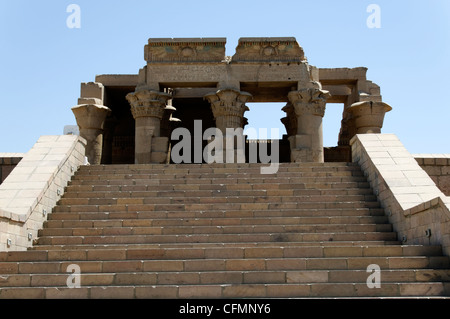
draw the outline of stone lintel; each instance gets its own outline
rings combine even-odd
[[[335,84],[354,83],[358,80],[366,80],[366,75],[368,68],[364,67],[357,67],[355,68],[319,68],[319,79],[322,84]]]
[[[138,75],[132,74],[104,74],[102,75],[98,75],[95,77],[95,81],[103,84],[103,86],[117,86],[134,87],[138,85]]]

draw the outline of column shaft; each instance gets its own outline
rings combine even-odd
[[[324,162],[323,137],[322,119],[325,111],[326,99],[330,96],[328,91],[312,88],[308,88],[295,91],[291,91],[288,95],[289,100],[292,104],[297,118],[297,131],[295,135],[289,137],[291,148],[291,161],[296,162]]]

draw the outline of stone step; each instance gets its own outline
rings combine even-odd
[[[128,219],[106,220],[47,220],[44,224],[44,229],[59,228],[72,228],[125,227],[153,227],[176,226],[209,226],[242,225],[301,225],[324,224],[385,224],[389,223],[387,216],[327,216],[322,217],[297,217],[247,218],[184,218],[162,219]]]
[[[141,265],[139,271],[228,271],[245,270],[249,271],[286,270],[366,270],[369,265],[376,264],[382,269],[447,269],[449,265],[449,257],[443,256],[333,256],[340,252],[351,249],[350,247],[284,247],[277,250],[277,248],[251,247],[252,248],[231,249],[210,248],[198,249],[187,249],[182,252],[178,249],[148,249],[108,250],[39,251],[9,252],[7,256],[1,256],[0,267],[3,273],[14,273],[23,272],[24,262],[39,264],[44,263],[48,266],[53,263],[59,264],[64,263],[78,264],[83,272],[93,272],[90,268],[103,266],[94,272],[115,272],[124,267],[128,270],[131,265]],[[376,255],[380,248],[375,246],[372,251],[356,248],[355,252],[365,251]],[[298,257],[304,255],[325,254],[330,254],[330,257]],[[103,268],[105,262],[111,262],[110,268]],[[248,258],[236,256],[241,254],[247,254]],[[37,271],[32,267],[27,269],[33,273]],[[231,257],[218,256],[222,253]],[[390,249],[396,246],[385,246]],[[287,257],[280,257],[283,253]],[[157,269],[150,270],[153,266]],[[146,265],[143,269],[142,264]]]
[[[329,246],[321,244],[311,245],[294,245],[278,246],[272,245],[250,246],[243,245],[230,247],[226,246],[218,247],[203,246],[185,247],[144,247],[116,249],[98,248],[93,250],[89,249],[58,250],[54,248],[46,250],[29,250],[28,255],[24,253],[14,254],[13,252],[0,254],[0,261],[21,261],[25,259],[35,258],[39,261],[46,260],[98,260],[104,258],[103,260],[155,259],[196,259],[225,258],[300,258],[362,257],[403,257],[434,256],[442,257],[442,251],[440,246],[394,245],[368,245],[363,243],[358,246]]]
[[[207,190],[229,190],[254,192],[253,194],[260,194],[269,191],[273,192],[276,191],[295,191],[299,195],[334,195],[333,192],[338,192],[343,190],[351,192],[359,192],[363,191],[372,195],[372,190],[367,182],[359,182],[357,183],[337,183],[321,184],[322,188],[314,188],[312,184],[297,183],[295,184],[282,184],[278,183],[270,184],[236,184],[229,183],[207,184],[198,184],[152,185],[124,185],[120,184],[112,185],[70,185],[66,187],[66,193],[79,192],[99,193],[102,194],[107,193],[140,192],[157,191],[155,192],[168,191],[189,190],[194,191]],[[279,189],[274,189],[276,187]]]
[[[364,298],[368,296],[375,297],[428,297],[449,295],[449,283],[386,283],[379,289],[369,289],[365,283],[337,283],[295,284],[251,284],[197,285],[151,285],[129,286],[86,286],[75,289],[64,287],[34,287],[0,288],[0,299],[109,299],[115,298],[126,299],[172,299],[181,298],[185,299],[200,298],[289,298],[314,298],[326,296],[331,297],[359,297]]]
[[[370,217],[375,216],[379,217],[386,216],[382,208],[322,209],[298,209],[254,210],[222,210],[200,211],[192,211],[188,212],[184,211],[154,211],[147,205],[129,205],[124,211],[114,211],[92,212],[88,211],[84,212],[53,212],[48,215],[48,220],[69,220],[98,221],[124,219],[176,219],[197,218],[201,219],[206,218],[214,218],[218,220],[225,218],[263,218],[286,217],[345,217],[349,216],[358,217]]]
[[[320,189],[323,188],[343,188],[347,186],[352,187],[367,186],[367,179],[363,176],[351,176],[346,177],[298,177],[289,179],[283,178],[282,180],[278,181],[266,177],[257,179],[253,178],[230,178],[226,177],[222,178],[204,178],[188,179],[184,178],[172,179],[104,179],[93,180],[77,179],[73,178],[67,185],[91,185],[95,186],[106,185],[151,185],[155,186],[164,185],[181,185],[202,184],[206,185],[229,184],[250,184],[255,186],[253,187],[261,187],[261,185],[272,185],[271,188],[276,188],[276,186],[297,185],[297,187]]]
[[[231,271],[217,272],[213,271],[197,272],[146,272],[92,273],[81,273],[80,280],[80,286],[131,286],[154,285],[200,285],[223,284],[296,284],[337,283],[365,283],[369,274],[364,270],[305,270],[303,271]],[[425,269],[420,271],[407,270],[380,270],[381,285],[389,283],[404,283],[417,282],[422,283],[438,281],[448,283],[450,282],[450,270]],[[67,287],[68,273],[55,273],[53,274],[16,274],[4,275],[0,277],[0,287]]]
[[[286,182],[314,177],[314,178],[349,177],[359,177],[364,176],[362,171],[351,170],[312,172],[288,172],[290,171],[280,172],[280,171],[275,174],[260,174],[259,171],[245,171],[226,173],[203,172],[193,173],[176,172],[171,174],[154,172],[146,172],[132,173],[128,172],[124,173],[103,172],[99,174],[94,172],[78,172],[73,176],[72,180],[85,180],[90,181],[103,179],[112,180],[129,180],[146,179],[173,180],[182,178],[187,180],[194,179],[207,179],[211,178],[216,179],[221,179],[225,178],[232,179],[246,179],[259,180],[263,179],[268,181],[277,182]],[[295,173],[295,177],[292,176]]]
[[[232,248],[236,247],[240,248],[247,247],[280,247],[279,242],[239,242],[235,243],[168,243],[162,244],[158,243],[148,244],[109,244],[99,245],[95,244],[67,245],[36,245],[28,249],[31,250],[70,250],[105,249],[119,249],[123,250],[130,249],[150,249],[171,248],[175,248],[179,249],[184,248]],[[375,246],[381,246],[400,245],[400,241],[318,241],[314,242],[284,242],[282,247],[331,247],[336,246],[347,247],[358,246],[362,247]]]
[[[214,194],[218,191],[225,192],[225,191],[232,192],[234,196],[318,196],[344,196],[348,195],[355,196],[355,195],[364,196],[368,195],[373,196],[373,192],[370,188],[360,189],[330,189],[324,190],[302,189],[297,190],[291,189],[282,189],[274,190],[270,189],[266,190],[244,190],[228,189],[228,187],[237,185],[226,185],[218,185],[213,189],[202,189],[201,192],[199,187],[193,190],[179,190],[176,192],[183,192],[184,198],[188,194],[194,195],[201,194],[197,197],[206,197],[205,193],[210,194]],[[149,191],[143,190],[143,186],[129,186],[133,189],[120,190],[122,186],[117,186],[115,191],[110,189],[112,187],[107,187],[108,190],[100,190],[92,188],[88,191],[82,191],[72,188],[67,188],[64,197],[65,199],[72,198],[96,198],[100,199],[105,198],[119,198],[148,197],[169,196],[175,190],[157,190]]]
[[[204,204],[231,203],[245,204],[246,203],[267,203],[271,204],[280,203],[300,203],[309,202],[326,203],[330,202],[334,203],[351,202],[377,202],[377,197],[374,195],[330,195],[290,196],[284,195],[244,196],[240,196],[237,191],[219,191],[195,191],[202,193],[201,196],[195,195],[195,192],[188,192],[184,191],[143,194],[145,196],[136,196],[100,198],[63,198],[58,201],[58,205],[62,206],[83,205],[111,205],[134,204],[176,204],[180,203],[189,204]]]
[[[394,232],[359,232],[331,233],[324,232],[320,233],[263,233],[241,234],[194,234],[172,235],[131,235],[109,236],[72,236],[68,237],[62,236],[49,236],[38,238],[38,244],[50,245],[85,244],[133,244],[140,243],[144,244],[151,243],[180,243],[211,242],[215,243],[242,242],[275,242],[304,241],[349,241],[380,240],[397,241],[397,234]]]
[[[376,201],[323,202],[299,202],[261,203],[212,203],[190,204],[181,203],[161,204],[155,203],[150,199],[143,199],[141,203],[137,203],[131,199],[127,201],[124,199],[121,204],[109,205],[58,205],[52,210],[55,212],[68,212],[75,213],[98,212],[136,212],[140,211],[169,212],[189,212],[242,210],[240,211],[260,210],[264,210],[303,209],[340,209],[375,208],[379,208],[380,204]]]
[[[100,172],[127,173],[144,172],[146,171],[167,174],[181,172],[186,173],[193,172],[211,172],[248,171],[253,170],[257,172],[260,172],[261,167],[267,167],[267,164],[250,163],[213,163],[209,164],[126,164],[90,165],[80,167],[79,172]],[[329,162],[325,163],[278,163],[278,171],[291,171],[295,172],[304,171],[326,171],[355,170],[359,172],[360,168],[358,164],[351,162]]]
[[[116,227],[74,228],[46,228],[39,230],[38,237],[51,236],[109,236],[132,235],[163,235],[206,234],[241,234],[264,233],[295,233],[350,232],[392,232],[392,224],[315,224],[313,225],[247,225],[199,226],[194,227],[190,226],[148,226],[142,227],[136,226],[124,227],[126,226]]]

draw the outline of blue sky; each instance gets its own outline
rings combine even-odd
[[[70,108],[77,104],[81,82],[93,81],[96,74],[136,74],[144,65],[143,48],[150,37],[227,37],[227,55],[233,55],[239,37],[266,37],[294,36],[303,48],[310,64],[319,67],[368,67],[367,78],[380,85],[383,100],[394,108],[386,115],[383,133],[396,133],[411,153],[450,153],[450,100],[447,96],[450,84],[450,0],[358,0],[270,1],[262,0],[192,1],[92,0],[41,0],[0,0],[0,152],[27,152],[41,135],[61,135],[65,125],[77,123]],[[246,114],[252,127],[283,127],[279,119],[284,116],[280,105],[250,104],[251,111]],[[336,104],[327,105],[324,121],[324,146],[336,146],[343,106]],[[66,26],[67,8],[72,3],[81,7],[81,29],[71,29]],[[368,28],[366,22],[370,14],[366,9],[371,4],[377,4],[381,9],[381,28]]]

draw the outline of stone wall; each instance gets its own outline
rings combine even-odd
[[[419,165],[425,170],[438,187],[446,196],[450,196],[450,154],[415,154],[414,156]]]
[[[364,172],[395,230],[398,234],[398,239],[407,244],[442,245],[443,253],[450,256],[450,198],[441,191],[427,173],[421,168],[416,160],[406,149],[394,134],[357,134],[351,141],[353,161],[359,164]]]
[[[0,184],[4,183],[3,182],[24,156],[24,154],[20,153],[0,153]]]
[[[64,192],[65,187],[80,165],[84,165],[86,141],[78,136],[72,135],[64,135],[60,136],[42,136],[28,153],[27,152],[8,177],[0,186],[0,251],[16,250],[25,250],[32,245],[33,240],[37,237],[38,230],[42,228],[45,220]]]

